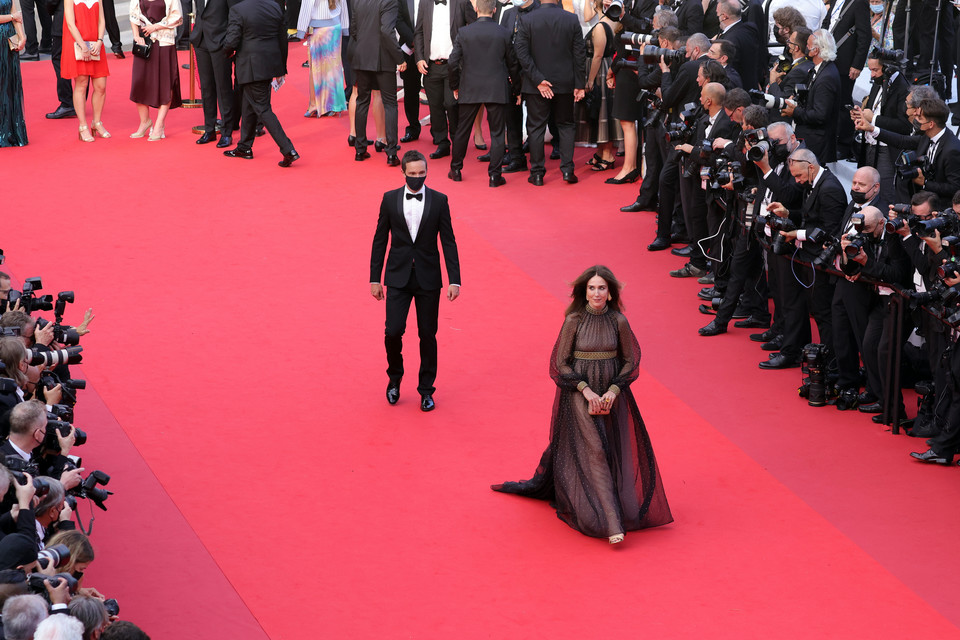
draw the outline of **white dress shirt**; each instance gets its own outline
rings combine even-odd
[[[430,60],[446,60],[452,52],[453,45],[450,34],[451,29],[450,16],[450,3],[454,0],[448,0],[447,3],[434,4],[430,48]]]
[[[412,240],[415,242],[417,237],[424,210],[425,186],[416,192],[411,191],[405,185],[403,204],[405,221]],[[406,197],[410,194],[421,194],[421,199],[411,198]]]

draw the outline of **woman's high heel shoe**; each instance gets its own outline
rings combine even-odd
[[[102,122],[98,121],[93,124],[93,128],[95,135],[99,135],[100,137],[105,139],[112,137],[110,133],[105,129]]]
[[[623,542],[625,537],[623,533],[621,533],[609,537],[608,540],[611,545],[616,544]]]
[[[152,120],[148,120],[147,125],[141,124],[137,131],[131,134],[130,133],[130,138],[139,139],[147,136],[153,124]]]
[[[308,110],[308,111],[304,113],[304,117],[307,118],[315,118],[319,117],[318,111],[314,110]]]
[[[88,126],[84,125],[79,126],[79,140],[83,142],[87,142],[91,143],[95,141],[94,136],[90,132]]]
[[[347,138],[348,146],[350,147],[354,147],[356,142],[356,136],[352,135],[348,135],[348,140]]]
[[[157,129],[153,128],[150,130],[150,134],[148,138],[148,142],[158,141],[165,138],[165,131],[161,128],[158,135],[156,134],[156,130]]]
[[[615,164],[615,160],[606,160],[602,158],[593,163],[592,171],[605,171],[614,168]]]
[[[633,183],[637,181],[640,177],[641,172],[639,168],[638,168],[631,171],[622,178],[618,179],[616,178],[610,178],[605,181],[606,184],[618,184]]]
[[[386,149],[386,145],[387,146],[385,142],[378,139],[374,143],[374,147],[376,152],[382,152]]]
[[[591,166],[595,166],[597,162],[602,161],[603,159],[601,155],[597,153],[595,153],[592,158],[585,163],[587,165]]]

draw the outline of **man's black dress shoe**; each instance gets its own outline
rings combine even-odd
[[[207,144],[213,142],[217,140],[217,136],[215,132],[205,132],[194,142],[199,145]]]
[[[50,47],[45,47],[41,44],[38,49],[38,53],[40,54],[44,54],[48,55],[52,54],[52,48]]]
[[[560,155],[559,151],[554,147],[549,157],[550,157],[551,160],[559,160],[561,156]]]
[[[222,135],[219,141],[216,146],[219,148],[224,148],[232,146],[232,135]]]
[[[237,148],[229,150],[223,152],[225,156],[229,157],[247,159],[253,159],[253,154],[251,149],[247,149],[245,150],[238,147]]]
[[[492,189],[506,184],[506,180],[500,175],[493,175],[495,176],[490,176],[489,181],[489,185]]]
[[[257,137],[261,137],[267,133],[263,124],[259,124],[256,126],[255,135]]]
[[[125,59],[125,54],[122,48],[122,45],[116,45],[112,46],[112,51],[116,57],[116,58],[121,59]]]
[[[39,53],[31,54],[24,53],[19,56],[19,60],[22,62],[31,61],[39,61],[40,58]]]
[[[768,351],[779,351],[783,344],[783,335],[778,335],[773,337],[770,341],[766,342],[761,345],[761,349]]]
[[[289,167],[295,161],[300,158],[300,157],[296,150],[293,149],[288,153],[283,154],[283,159],[277,164],[281,167]]]
[[[356,136],[350,135],[349,134],[347,140],[349,148],[350,147],[355,147],[356,140]]]
[[[911,452],[910,456],[923,462],[945,465],[952,464],[952,455],[949,459],[938,454],[931,448],[924,452],[923,453]]]
[[[657,237],[654,242],[648,245],[647,248],[648,251],[659,251],[664,250],[670,248],[671,244],[669,240],[661,237]]]
[[[421,408],[421,411],[427,412],[431,411],[435,409],[435,403],[431,394],[427,394],[422,396],[420,408]]]
[[[640,200],[636,200],[635,202],[629,205],[621,207],[620,210],[622,212],[635,213],[633,212],[650,211],[655,210],[655,209],[646,204],[641,202]]]
[[[671,252],[674,255],[681,257],[687,258],[691,256],[692,252],[692,248],[688,244],[688,246],[677,248],[672,249]]]
[[[698,308],[699,312],[705,315],[716,315],[717,311],[712,305],[699,304]]]
[[[490,162],[491,160],[490,153],[486,153],[479,156],[477,156],[477,160],[481,162]]]
[[[397,155],[392,154],[388,154],[386,160],[386,164],[391,167],[400,166],[401,162]]]
[[[44,116],[48,119],[53,119],[76,118],[77,114],[73,108],[60,105],[54,112],[48,113]]]
[[[404,136],[400,138],[399,142],[404,143],[409,143],[418,140],[419,134],[415,135],[408,131],[404,135]]]
[[[771,327],[770,329],[758,334],[752,334],[748,337],[751,341],[764,343],[769,341],[773,339],[776,335]]]
[[[708,337],[722,334],[727,332],[727,328],[715,320],[698,330],[699,335]]]
[[[528,178],[529,183],[535,186],[543,186],[544,182],[543,181],[543,175],[539,174],[531,174]]]
[[[375,140],[373,145],[376,152],[383,152],[386,148],[386,143],[379,140]]]
[[[765,321],[757,318],[752,315],[745,319],[735,322],[734,325],[737,328],[768,328],[770,324],[769,320]]]
[[[795,368],[800,366],[800,362],[782,355],[782,353],[773,357],[766,361],[759,363],[759,367],[763,369],[780,369]]]
[[[511,161],[508,165],[504,166],[501,170],[502,173],[509,173],[524,172],[528,170],[528,164],[524,161]]]
[[[462,182],[462,177],[461,170],[457,169],[451,169],[448,173],[448,178],[456,182]]]
[[[370,153],[366,151],[361,151],[363,152],[358,151],[355,155],[355,161],[360,162],[366,159],[370,158]]]
[[[439,145],[435,151],[429,154],[429,158],[433,159],[437,159],[445,157],[450,155],[451,151],[449,145]]]
[[[878,402],[867,404],[862,404],[858,406],[858,411],[862,413],[882,413],[883,409],[882,405]]]
[[[386,397],[389,404],[393,405],[397,404],[400,396],[399,386],[389,385],[386,391]]]
[[[873,394],[868,391],[864,391],[857,396],[858,404],[862,405],[875,403],[879,400]]]
[[[697,293],[697,297],[704,300],[711,300],[716,297],[722,297],[718,293],[715,287],[704,287]]]
[[[578,180],[577,176],[572,172],[567,172],[562,174],[562,179],[566,182],[570,184],[577,184]]]

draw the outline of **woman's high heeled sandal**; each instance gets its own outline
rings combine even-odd
[[[610,544],[617,544],[623,542],[625,537],[624,533],[620,533],[609,537],[608,539]]]
[[[80,141],[85,142],[91,143],[95,141],[94,136],[90,132],[89,127],[86,125],[79,126],[79,131],[78,136]],[[85,132],[87,137],[84,136]]]
[[[100,137],[105,139],[112,137],[110,133],[104,128],[102,121],[98,121],[93,124],[93,128],[95,135],[99,135]]]

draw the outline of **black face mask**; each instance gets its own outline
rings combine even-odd
[[[71,574],[75,579],[79,580],[83,577],[84,573],[85,572],[79,571],[75,571]]]
[[[789,151],[786,145],[781,143],[774,143],[769,152],[769,160],[773,166],[777,166],[785,162],[789,155]]]
[[[915,121],[912,124],[913,130],[913,134],[916,135],[921,135],[923,132],[921,128],[920,124]]]
[[[850,193],[851,199],[855,204],[862,205],[867,202],[867,197],[866,193],[859,192],[851,189]]]
[[[426,176],[413,177],[411,176],[407,176],[405,177],[407,188],[412,192],[418,192],[423,186],[425,182]]]

